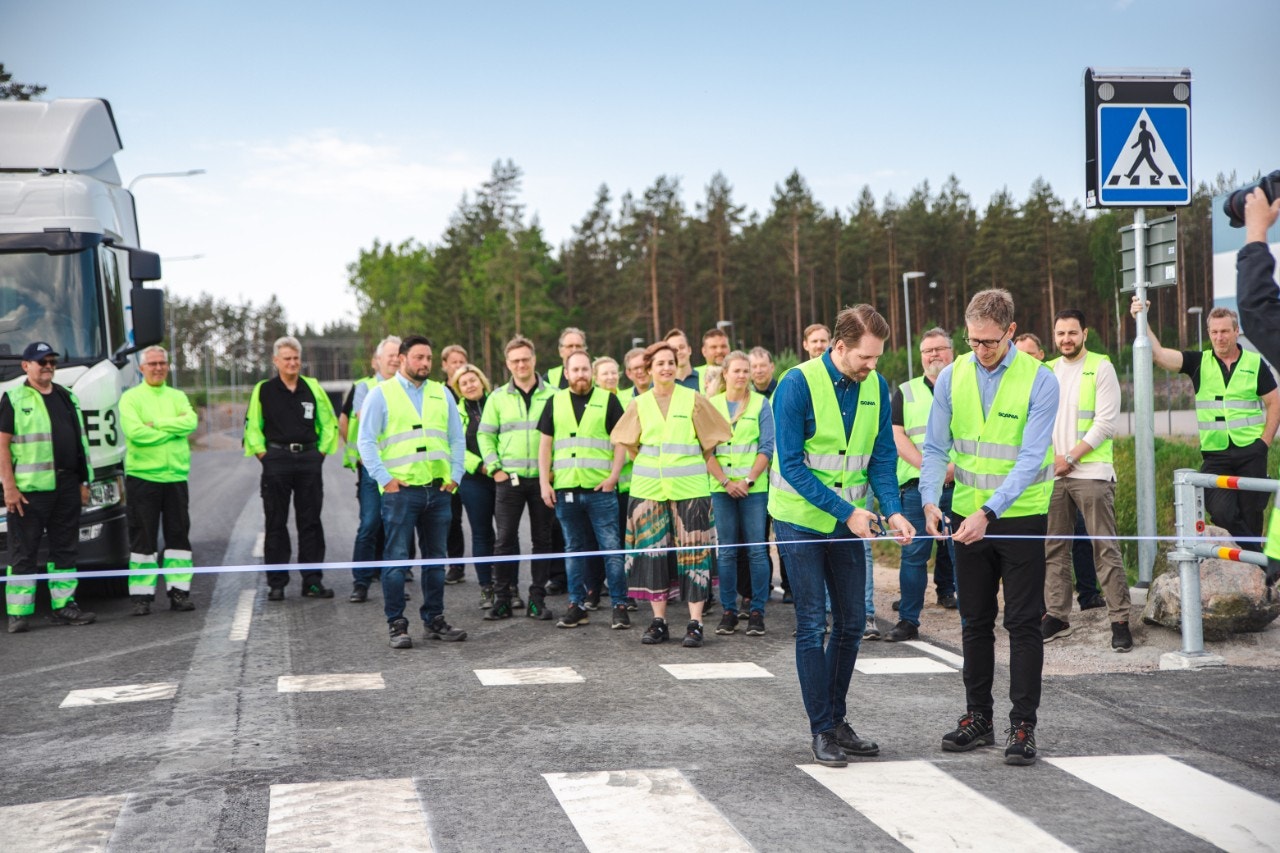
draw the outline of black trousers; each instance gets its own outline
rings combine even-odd
[[[513,485],[511,480],[496,483],[495,506],[496,539],[495,556],[519,555],[519,526],[524,510],[528,507],[534,557],[531,561],[531,582],[528,595],[530,600],[540,602],[545,599],[545,584],[551,575],[549,561],[537,559],[537,555],[554,553],[553,532],[558,526],[554,511],[542,501],[538,477],[521,477],[519,486]],[[518,576],[518,561],[495,562],[494,571],[495,600],[510,602]]]
[[[447,556],[452,559],[465,557],[466,545],[462,524],[463,514],[463,506],[459,491],[455,491],[452,496],[451,512],[452,512],[446,547]]]
[[[1024,721],[1035,725],[1041,696],[1043,653],[1041,619],[1044,609],[1046,515],[996,519],[987,528],[988,537],[1001,535],[1039,537],[1023,539],[984,539],[972,544],[955,543],[955,565],[960,614],[963,618],[962,636],[967,710],[980,712],[993,720],[994,628],[999,609],[997,594],[1003,585],[1004,609],[1003,624],[1010,637],[1010,723],[1015,726]],[[964,519],[953,514],[950,522],[954,531]]]
[[[43,573],[44,566],[36,564],[42,536],[48,535],[48,560],[58,569],[73,569],[77,567],[81,504],[80,481],[77,474],[58,472],[55,490],[22,492],[27,502],[22,508],[24,514],[8,513],[8,555],[13,574],[20,575]]]
[[[314,449],[297,453],[271,448],[262,458],[261,492],[265,519],[264,564],[271,565],[288,564],[291,558],[292,546],[287,524],[291,498],[294,504],[295,518],[298,535],[298,560],[302,563],[319,563],[325,560],[325,540],[321,517],[323,502],[323,454]],[[283,588],[289,584],[289,570],[266,570],[268,585],[273,588]],[[303,586],[322,582],[321,570],[302,570]]]
[[[1269,496],[1266,492],[1239,491],[1224,489],[1206,489],[1204,497],[1206,509],[1213,523],[1228,530],[1233,538],[1262,536],[1264,515]],[[1267,464],[1268,446],[1259,438],[1253,444],[1243,447],[1231,445],[1224,451],[1203,452],[1202,473],[1233,476],[1267,478]],[[1258,552],[1263,551],[1263,543],[1238,541],[1242,549]]]
[[[189,491],[187,482],[158,483],[126,475],[126,492],[128,496],[128,524],[132,552],[139,554],[155,554],[158,549],[158,536],[162,529],[166,548],[190,551]]]

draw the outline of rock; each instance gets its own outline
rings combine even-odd
[[[1225,639],[1229,634],[1261,631],[1280,614],[1280,600],[1273,589],[1265,584],[1264,573],[1259,567],[1240,562],[1210,558],[1201,560],[1200,575],[1204,638],[1211,640]],[[1147,624],[1158,624],[1181,631],[1181,591],[1178,571],[1169,571],[1155,579],[1149,591],[1142,618]]]

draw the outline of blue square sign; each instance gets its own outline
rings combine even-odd
[[[1185,104],[1100,104],[1097,108],[1098,196],[1101,205],[1142,206],[1189,205],[1192,197],[1190,182],[1190,106]]]

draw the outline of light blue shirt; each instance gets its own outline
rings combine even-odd
[[[1033,481],[1043,467],[1045,455],[1050,445],[1059,402],[1058,381],[1051,370],[1037,370],[1033,383],[1023,441],[1013,469],[985,505],[1000,517]],[[920,479],[921,503],[938,505],[953,441],[951,429],[952,415],[951,384],[954,365],[949,365],[942,371],[934,385],[934,401],[930,411],[923,451],[923,466]],[[1018,352],[1011,344],[1004,358],[990,371],[977,362],[975,370],[984,418],[988,414],[1001,380]],[[959,358],[975,358],[971,352]]]
[[[385,431],[387,420],[387,404],[382,388],[378,386],[368,391],[359,412],[359,431],[357,445],[361,459],[368,473],[380,486],[385,487],[393,479],[382,462],[377,445],[379,435]],[[465,432],[452,395],[447,393],[443,396],[448,409],[448,425],[447,434],[450,451],[451,480],[456,483],[461,482],[465,469]],[[420,416],[422,412],[425,384],[417,386],[398,371],[394,378],[404,389]]]

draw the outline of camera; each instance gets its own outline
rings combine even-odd
[[[1274,202],[1280,192],[1280,170],[1276,170],[1260,179],[1257,183],[1232,192],[1224,201],[1223,210],[1227,216],[1231,227],[1240,228],[1244,226],[1244,211],[1247,198],[1255,188],[1261,188],[1269,204]]]

